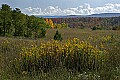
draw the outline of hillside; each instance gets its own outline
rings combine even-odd
[[[88,17],[103,17],[101,18],[110,17],[119,17],[120,15],[120,13],[103,13],[99,14],[94,14],[86,16]]]
[[[103,14],[99,15],[92,15],[88,17],[81,17],[67,18],[50,18],[54,21],[53,22],[57,24],[64,23],[68,24],[69,27],[74,28],[92,28],[96,26],[97,27],[104,29],[111,29],[115,27],[119,27],[120,25],[120,17],[97,17],[99,16],[103,16],[101,15],[107,16],[110,16],[110,13],[109,15],[105,14]],[[118,15],[120,14],[116,14],[116,16]]]

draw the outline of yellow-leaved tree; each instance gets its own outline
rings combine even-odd
[[[52,20],[53,19],[49,19],[49,23],[51,27],[51,28],[55,28],[54,24]]]
[[[46,18],[45,20],[47,24],[49,24],[49,20]]]
[[[47,24],[48,24],[52,27],[50,28],[55,28],[54,24],[52,20],[53,19],[48,19],[46,18],[45,20]]]

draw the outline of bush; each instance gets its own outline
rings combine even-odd
[[[41,33],[39,34],[39,38],[45,37],[46,34],[46,30],[43,28],[41,28]]]
[[[35,32],[32,33],[32,37],[35,38],[42,38],[46,36],[46,30],[44,28],[40,28],[42,29],[39,29]]]
[[[93,30],[97,30],[97,27],[95,26],[91,29]]]
[[[57,30],[55,35],[54,36],[54,40],[62,40],[61,34],[57,31],[59,30]]]
[[[95,26],[91,29],[94,30],[104,30],[106,28],[99,26]]]
[[[120,30],[120,27],[118,26],[116,26],[111,29],[113,30]]]

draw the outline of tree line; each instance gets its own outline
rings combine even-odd
[[[0,36],[16,36],[31,37],[37,38],[44,37],[46,33],[45,27],[46,28],[50,28],[50,25],[46,23],[46,21],[42,18],[38,18],[32,15],[33,16],[28,16],[27,14],[23,14],[19,8],[12,9],[9,5],[5,4],[1,4],[3,5],[0,7]]]

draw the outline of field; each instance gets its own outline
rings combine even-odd
[[[120,78],[120,31],[116,30],[95,30],[87,29],[67,28],[63,28],[59,29],[46,29],[46,37],[37,39],[32,39],[16,37],[17,38],[0,37],[0,80],[119,80]],[[60,32],[63,39],[62,41],[54,41],[53,39],[54,35],[57,30]]]

